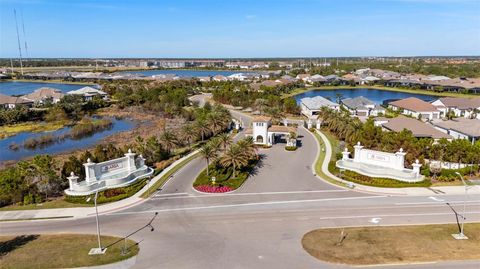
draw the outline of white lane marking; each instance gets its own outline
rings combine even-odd
[[[365,215],[349,216],[329,217],[321,217],[316,219],[319,220],[325,220],[344,219],[348,219],[365,218],[380,217],[384,218],[389,217],[403,217],[424,216],[435,216],[448,215],[452,215],[452,213],[450,212],[446,212],[442,213],[409,213],[405,214],[377,215]],[[469,211],[471,212],[466,212],[466,214],[480,214],[480,211]]]
[[[431,197],[427,197],[430,199],[437,202],[443,202],[446,200],[438,198],[433,196],[429,196]]]
[[[163,212],[183,211],[190,210],[215,209],[220,208],[243,207],[253,206],[268,205],[284,204],[305,203],[317,202],[328,201],[336,201],[351,200],[364,199],[381,198],[385,198],[389,196],[361,196],[359,197],[332,198],[321,199],[299,200],[275,201],[267,202],[247,203],[239,204],[221,205],[211,206],[193,207],[181,208],[165,209],[153,210],[130,212],[122,212],[107,214],[108,215],[119,215],[138,214],[142,213]]]
[[[395,203],[395,205],[425,205],[432,204],[437,205],[440,203],[438,202],[406,202],[402,203]],[[453,204],[464,203],[464,201],[448,201],[448,203]],[[467,204],[478,203],[480,202],[480,200],[475,200],[473,201],[468,201],[466,202]]]
[[[350,190],[345,190],[341,189],[343,190],[329,190],[307,191],[301,191],[279,192],[271,192],[249,193],[239,193],[221,194],[217,194],[195,195],[191,195],[183,197],[172,197],[168,199],[174,199],[174,198],[178,199],[191,198],[213,198],[217,197],[234,196],[242,196],[263,195],[271,195],[292,194],[298,194],[319,193],[332,193],[343,192],[347,192]],[[155,195],[156,200],[162,199],[166,199],[159,195]],[[162,196],[166,196],[168,195],[164,195]]]
[[[375,224],[381,223],[380,222],[382,218],[377,218],[379,217],[375,218],[370,218],[372,219],[368,222]]]
[[[188,195],[188,193],[183,192],[181,193],[173,193],[157,194],[152,197],[164,197],[175,196],[184,195]]]

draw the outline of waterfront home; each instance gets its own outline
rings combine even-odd
[[[228,78],[222,75],[216,75],[211,79],[214,81],[227,81],[228,79]]]
[[[60,90],[53,88],[46,87],[42,87],[29,94],[22,96],[24,98],[32,101],[36,104],[42,104],[49,101],[54,104],[60,101],[60,100],[65,94]]]
[[[255,116],[252,121],[252,128],[246,129],[245,134],[247,136],[253,137],[254,143],[259,145],[270,146],[276,143],[279,137],[284,137],[287,142],[290,143],[290,134],[296,132],[296,128],[284,125],[272,125],[270,118],[265,116]],[[296,146],[296,142],[294,142],[292,146]]]
[[[476,119],[458,118],[451,120],[435,120],[430,123],[437,129],[451,136],[455,139],[467,139],[473,143],[480,140],[480,120]]]
[[[210,82],[212,78],[208,76],[200,76],[202,77],[197,77],[197,79],[201,82]]]
[[[451,97],[443,97],[431,102],[441,113],[444,118],[450,111],[454,113],[455,117],[459,117],[470,118],[475,117],[480,118],[480,98],[475,98]]]
[[[70,91],[66,94],[76,95],[80,95],[83,96],[84,100],[87,101],[91,100],[95,97],[100,97],[100,98],[105,100],[108,99],[108,95],[106,92],[87,86],[76,90]]]
[[[296,77],[297,80],[301,80],[305,82],[307,82],[310,77],[310,74],[298,74]]]
[[[300,101],[301,110],[302,114],[310,118],[315,116],[318,115],[323,106],[324,107],[325,107],[336,110],[338,111],[340,106],[340,105],[325,98],[321,96],[318,96],[314,97],[310,97],[302,98]]]
[[[236,74],[229,75],[227,78],[230,80],[234,80],[243,81],[248,79],[249,78],[242,73],[234,73]]]
[[[342,99],[344,100],[341,101],[342,106],[346,108],[352,115],[361,116],[378,116],[380,112],[381,114],[385,114],[385,108],[362,96],[358,96],[360,97]]]
[[[20,105],[30,107],[32,106],[34,102],[31,100],[26,99],[22,97],[18,97],[1,94],[0,95],[0,107],[4,108],[5,109],[12,109]]]
[[[411,118],[403,116],[400,116],[395,118],[386,118],[382,117],[374,119],[374,124],[377,126],[381,126],[384,131],[400,132],[405,129],[411,131],[413,136],[419,138],[431,138],[437,140],[444,138],[450,140],[454,138],[448,134],[438,130],[431,125],[416,119]]]
[[[326,82],[325,78],[322,75],[316,74],[310,77],[306,78],[306,82],[313,84],[314,83],[322,83]]]
[[[440,118],[440,111],[434,106],[430,103],[424,101],[420,99],[413,97],[408,98],[399,100],[388,103],[388,107],[395,111],[401,111],[402,114],[411,116],[417,118],[425,119],[429,120],[438,119]]]

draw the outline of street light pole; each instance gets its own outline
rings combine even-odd
[[[462,239],[464,240],[469,238],[464,234],[464,225],[466,218],[466,205],[468,194],[468,186],[465,181],[463,177],[459,172],[455,172],[460,178],[462,182],[465,187],[465,194],[463,208],[463,213],[461,217],[462,221],[461,225],[460,232],[459,234],[452,234],[452,236],[456,239]]]
[[[96,219],[97,237],[98,241],[98,248],[94,248],[90,249],[89,254],[90,255],[106,254],[105,253],[107,249],[108,248],[102,248],[101,246],[100,229],[98,211],[97,202],[98,194],[98,190],[95,192],[94,201],[96,217]],[[87,202],[90,201],[90,196],[87,200]]]

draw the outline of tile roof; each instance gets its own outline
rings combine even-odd
[[[443,97],[438,99],[440,101],[447,107],[454,107],[460,109],[472,109],[479,108],[480,106],[480,97],[478,98],[465,98],[447,97]]]
[[[440,128],[453,130],[460,133],[465,134],[471,137],[480,137],[480,120],[476,119],[458,118],[454,118],[456,119],[446,121],[442,120],[437,120],[432,122],[432,125],[440,127]]]
[[[0,94],[0,105],[15,104],[29,104],[33,103],[33,101],[26,99],[22,97],[11,96],[2,94]]]
[[[437,108],[430,103],[424,101],[414,97],[410,97],[408,98],[399,100],[391,102],[388,104],[390,105],[404,109],[406,109],[417,112],[434,112],[438,111]]]
[[[93,95],[107,95],[107,93],[97,89],[87,86],[76,90],[70,91],[67,93],[69,94],[86,95],[84,96]]]
[[[347,98],[342,100],[341,102],[346,106],[349,108],[353,109],[364,108],[368,105],[374,105],[376,104],[372,101],[362,96],[358,96],[360,97],[351,98]]]
[[[262,115],[253,117],[253,120],[251,121],[256,122],[267,122],[271,120],[271,118],[266,116],[260,116]]]
[[[287,133],[292,132],[296,132],[296,129],[294,127],[279,125],[273,125],[267,129],[269,130],[267,131],[272,132],[282,132]]]
[[[60,99],[65,95],[60,90],[53,88],[46,87],[42,87],[29,94],[22,96],[24,98],[34,101],[41,101],[48,98],[59,99]]]
[[[318,96],[314,97],[310,97],[302,98],[301,101],[307,108],[312,109],[319,109],[324,106],[330,107],[331,106],[338,106],[338,104],[327,99],[321,96]]]
[[[383,123],[382,126],[390,131],[399,132],[405,129],[410,130],[415,137],[422,138],[426,137],[427,138],[439,139],[442,138],[452,139],[451,136],[436,129],[431,125],[415,119],[402,116],[397,117],[389,119],[387,123]]]

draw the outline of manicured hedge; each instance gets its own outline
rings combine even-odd
[[[375,178],[359,174],[353,171],[347,170],[341,173],[340,173],[339,169],[335,166],[335,162],[329,162],[329,170],[334,174],[343,179],[351,182],[369,186],[380,187],[398,188],[409,187],[427,187],[431,186],[431,181],[426,179],[420,182],[413,183],[409,183],[387,178]]]
[[[297,147],[295,146],[287,146],[286,145],[285,150],[289,151],[293,151],[297,150]]]
[[[98,193],[97,204],[101,204],[113,202],[121,200],[129,197],[133,195],[143,188],[147,183],[147,179],[143,179],[131,185],[125,187],[106,190]],[[94,194],[90,195],[84,196],[74,196],[66,195],[65,201],[72,203],[83,204],[94,204],[94,199],[93,201]],[[93,198],[86,202],[88,196]]]

